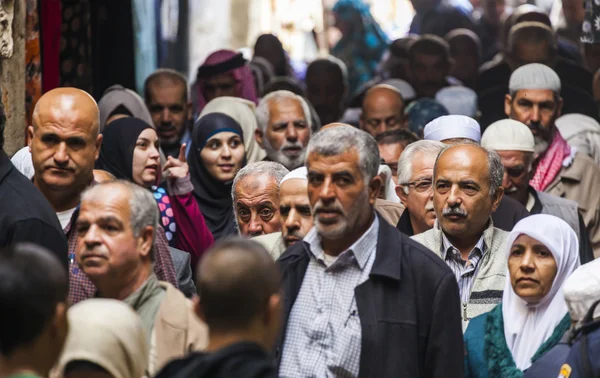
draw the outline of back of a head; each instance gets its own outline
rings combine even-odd
[[[257,242],[237,237],[232,237],[220,241],[206,253],[201,262],[197,274],[198,280],[197,287],[200,303],[205,321],[211,331],[228,331],[243,330],[247,327],[258,317],[267,311],[271,296],[279,293],[281,284],[280,273],[276,264],[265,248]]]
[[[66,310],[68,287],[68,275],[61,263],[51,252],[42,247],[32,244],[25,243],[5,247],[0,253],[0,301],[4,309],[0,313],[0,352],[3,356],[8,357],[19,348],[30,345],[42,334],[45,328],[54,318],[59,304],[63,302]],[[63,345],[52,345],[59,352]]]
[[[388,130],[382,133],[378,134],[375,138],[379,145],[394,144],[400,143],[406,146],[419,140],[418,136],[409,130],[403,129],[396,129],[394,130]]]
[[[274,77],[269,83],[265,85],[262,95],[263,97],[273,92],[281,90],[285,90],[293,93],[300,96],[305,97],[305,93],[304,89],[299,81],[293,78],[285,76]]]
[[[348,85],[348,75],[346,65],[340,60],[332,56],[325,58],[317,59],[310,63],[307,68],[305,80],[307,85],[314,80],[323,80],[323,78],[332,77],[343,87],[339,89],[345,89]]]
[[[600,299],[600,258],[583,265],[573,272],[569,278],[565,282],[563,288],[564,297],[568,307],[572,321],[581,322],[593,304]],[[600,307],[599,305],[594,313],[594,318],[600,317]]]
[[[432,55],[441,57],[445,60],[449,60],[450,56],[449,47],[448,43],[441,38],[437,36],[433,35],[424,35],[416,40],[410,45],[409,52],[409,59],[412,63],[416,54],[428,55]]]

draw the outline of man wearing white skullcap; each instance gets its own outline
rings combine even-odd
[[[478,107],[477,100],[477,93],[468,87],[460,86],[452,86],[450,87],[446,87],[437,92],[435,99],[437,101],[445,107],[451,115],[461,115],[473,118],[477,116],[477,111]]]
[[[434,140],[447,143],[457,140],[462,140],[466,139],[478,143],[481,137],[480,125],[472,118],[461,115],[450,115],[439,117],[427,124],[424,129],[424,140]]]
[[[528,126],[534,137],[533,168],[529,184],[535,189],[577,202],[592,242],[592,247],[596,256],[600,256],[600,197],[596,190],[600,185],[600,168],[591,159],[570,146],[557,129],[555,121],[561,114],[563,101],[560,95],[561,83],[557,74],[550,68],[541,64],[534,63],[522,66],[512,73],[509,83],[509,93],[505,98],[505,112],[507,116]]]
[[[253,239],[265,246],[275,260],[284,252],[286,248],[303,239],[307,232],[312,228],[313,224],[311,209],[308,197],[308,192],[307,169],[303,166],[288,173],[281,181],[279,185],[279,215],[281,223],[281,232],[258,236]]]
[[[522,123],[514,120],[506,119],[494,123],[487,128],[482,137],[481,144],[485,148],[496,151],[500,157],[504,168],[503,186],[506,194],[523,204],[531,214],[548,214],[556,216],[564,220],[572,227],[579,237],[580,249],[580,262],[585,263],[594,259],[589,236],[575,202],[546,193],[536,191],[529,183],[533,163],[534,145],[534,137],[528,127]]]

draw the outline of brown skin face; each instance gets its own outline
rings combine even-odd
[[[446,61],[442,56],[421,54],[417,53],[409,64],[409,75],[410,81],[419,97],[427,97],[434,98],[436,93],[442,88],[446,86],[446,78],[450,71],[450,62]]]
[[[483,17],[488,24],[493,25],[500,25],[501,19],[505,12],[505,0],[483,0],[481,2],[483,13]]]
[[[33,116],[33,125],[28,128],[33,165],[35,170],[34,183],[46,197],[56,211],[63,211],[75,207],[79,200],[79,194],[93,181],[93,170],[95,161],[98,157],[102,140],[102,136],[98,134],[98,108],[92,97],[87,93],[75,88],[59,88],[48,92],[38,100]]]
[[[148,277],[152,269],[152,262],[150,256],[154,231],[151,226],[144,228],[138,237],[134,235],[130,222],[130,194],[123,187],[116,184],[107,184],[102,192],[97,191],[81,202],[80,213],[75,227],[78,233],[77,246],[77,261],[82,270],[95,284],[104,297],[122,300],[135,291]]]
[[[333,156],[322,156],[316,153],[310,154],[307,159],[308,179],[308,193],[313,215],[314,224],[321,238],[325,253],[335,256],[349,247],[367,230],[373,219],[373,206],[382,185],[381,177],[376,176],[366,183],[359,166],[359,155],[357,149],[352,149],[342,154]]]
[[[405,192],[402,186],[397,187],[396,192],[409,214],[413,230],[416,234],[427,231],[433,227],[436,217],[433,204],[433,192],[432,188],[433,170],[437,155],[428,155],[423,153],[417,152],[414,156],[411,166],[412,174],[410,181],[416,184],[408,186],[408,193]]]
[[[308,185],[307,180],[301,179],[290,179],[280,184],[280,213],[282,234],[286,248],[303,239],[304,237],[313,226],[313,222],[309,198],[307,189]]]
[[[549,249],[543,244],[537,240],[527,235],[521,234],[512,245],[508,261],[508,266],[510,277],[512,287],[516,294],[522,299],[529,303],[536,303],[543,299],[549,292],[552,287],[557,271],[557,267],[555,259]]]
[[[303,165],[305,154],[305,150],[311,135],[311,131],[309,127],[301,104],[299,100],[290,98],[284,98],[277,101],[271,101],[269,104],[269,114],[270,118],[267,126],[265,136],[260,129],[256,129],[255,136],[258,143],[266,152],[269,159],[280,163],[289,169],[294,169]]]
[[[385,163],[389,166],[392,171],[392,177],[393,181],[397,184],[398,170],[398,162],[399,158],[406,146],[405,143],[394,143],[390,144],[380,144],[378,145],[381,158],[384,159]]]
[[[561,114],[563,103],[562,99],[556,99],[553,91],[549,90],[520,90],[515,93],[514,98],[507,94],[505,98],[505,113],[510,118],[521,122],[527,125],[533,133],[537,145],[541,142],[550,143],[552,140],[555,122]]]
[[[186,86],[183,83],[165,78],[158,78],[149,84],[150,98],[146,99],[146,104],[149,110],[159,138],[162,144],[167,145],[174,145],[178,143],[185,131],[187,123],[192,117],[192,107],[191,102],[186,102],[185,97]]]
[[[529,169],[533,158],[532,153],[521,151],[496,151],[500,157],[504,168],[503,186],[506,195],[510,196],[524,205],[527,203],[528,196],[529,178],[530,180]]]
[[[307,94],[308,99],[315,109],[323,125],[339,121],[343,115],[345,108],[344,103],[346,94],[344,88],[344,84],[340,79],[335,71],[332,75],[318,74],[313,74],[313,76],[306,78]]]
[[[473,88],[477,81],[479,70],[479,61],[477,52],[477,44],[472,40],[464,36],[456,37],[449,41],[450,51],[451,56],[454,61],[450,74],[458,79],[468,86]]]
[[[360,120],[360,128],[370,134],[374,137],[379,134],[386,131],[402,128],[404,127],[404,104],[400,95],[391,89],[383,87],[377,87],[368,91],[363,101],[362,112]]]
[[[508,54],[506,58],[510,66],[513,71],[521,66],[532,63],[539,63],[551,66],[553,65],[553,58],[550,54],[547,44],[523,43],[516,43],[514,53]]]
[[[490,197],[490,182],[487,155],[481,147],[473,145],[457,145],[448,148],[442,154],[437,162],[434,180],[434,190],[433,199],[436,215],[444,232],[452,244],[463,252],[463,246],[467,254],[476,243],[486,227],[492,212],[496,210],[503,194],[502,186]],[[452,213],[443,214],[452,209]]]
[[[250,175],[239,181],[235,189],[235,194],[236,200],[234,204],[235,213],[237,222],[241,235],[246,236],[257,236],[280,231],[281,227],[281,223],[279,215],[279,189],[276,179],[267,175],[254,176]]]
[[[215,98],[227,96],[234,97],[238,97],[236,86],[238,84],[232,74],[224,73],[206,79],[203,89],[203,93],[207,103]]]

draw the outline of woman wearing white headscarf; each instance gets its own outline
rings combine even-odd
[[[138,315],[131,307],[120,301],[108,299],[91,299],[81,302],[70,308],[68,312],[68,318],[70,326],[69,334],[61,357],[51,378],[80,378],[92,376],[105,378],[140,378],[144,376],[149,354],[145,333]]]
[[[541,357],[558,343],[571,324],[567,306],[562,291],[565,280],[579,265],[578,241],[575,233],[567,223],[556,217],[544,214],[528,216],[517,223],[507,239],[507,257],[508,273],[502,303],[489,312],[473,319],[470,323],[465,335],[466,359],[466,372],[468,377],[486,378],[491,377],[515,378],[523,376],[523,372],[531,366],[532,362]]]
[[[258,144],[255,138],[255,132],[258,127],[258,122],[254,112],[255,110],[255,104],[251,101],[236,97],[223,96],[214,99],[205,105],[200,114],[198,119],[207,114],[212,113],[222,113],[227,115],[239,123],[243,132],[244,148],[245,146],[247,164],[255,162],[261,161],[266,157],[266,153]]]

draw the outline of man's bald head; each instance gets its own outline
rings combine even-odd
[[[205,255],[201,262],[197,273],[200,314],[212,333],[216,331],[243,331],[249,329],[270,310],[274,296],[278,299],[281,283],[280,273],[276,264],[265,248],[256,242],[238,237],[234,237],[219,242]],[[279,319],[272,319],[275,323],[273,327],[275,335],[279,326]]]
[[[97,137],[99,132],[99,111],[97,103],[91,95],[84,91],[76,88],[68,87],[54,89],[44,94],[37,102],[33,112],[33,125],[36,129],[42,123],[50,121],[63,121],[76,123],[80,126],[87,127],[92,137]]]
[[[404,102],[400,93],[397,89],[389,85],[383,84],[375,86],[367,91],[363,100],[362,111],[360,122],[360,127],[374,137],[386,131],[402,128],[404,125]]]

